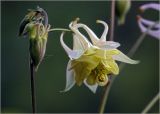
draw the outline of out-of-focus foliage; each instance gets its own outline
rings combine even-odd
[[[40,2],[36,1],[28,2],[23,1],[21,2],[11,2],[3,1],[1,9],[2,13],[1,24],[2,29],[1,30],[2,64],[1,93],[1,106],[2,112],[31,112],[30,86],[29,65],[29,43],[28,39],[22,39],[18,38],[18,30],[20,22],[26,13],[27,8],[28,9],[36,8],[38,5],[47,11],[49,18],[49,23],[54,27],[60,27],[67,28],[70,21],[77,17],[80,17],[82,22],[85,23],[100,37],[103,26],[96,27],[95,20],[100,19],[106,21],[110,25],[109,21],[110,19],[110,7],[111,5],[109,1],[97,2],[99,1],[89,2],[84,2],[80,1],[74,2],[60,2],[52,1]],[[74,86],[71,91],[64,93],[58,92],[63,89],[65,85],[65,71],[68,60],[66,54],[60,45],[59,38],[61,32],[54,32],[49,34],[47,46],[46,56],[40,66],[36,76],[36,89],[38,112],[50,113],[57,112],[97,112],[99,107],[100,102],[104,88],[98,88],[97,94],[92,94],[85,86],[79,87]],[[146,105],[159,91],[158,84],[159,79],[158,78],[158,41],[150,36],[147,36],[137,52],[136,53],[133,58],[141,61],[141,63],[135,67],[134,65],[127,65],[126,67],[117,77],[109,95],[109,99],[106,106],[106,112],[110,112],[114,113],[119,112],[123,113],[126,112],[141,112]],[[126,53],[128,52],[131,47],[140,35],[141,33],[137,24],[136,16],[139,12],[138,11],[139,6],[149,2],[139,2],[133,1],[131,9],[126,18],[126,21],[124,25],[115,29],[115,41],[121,43],[121,47],[119,49]],[[158,13],[150,11],[148,13],[144,13],[143,16],[147,18],[151,18],[154,20],[158,20]],[[66,36],[65,41],[68,45],[72,46],[72,36],[69,32]],[[158,112],[158,103],[152,108],[151,112]]]

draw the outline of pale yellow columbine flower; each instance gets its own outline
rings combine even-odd
[[[72,31],[73,31],[73,49],[71,49],[64,43],[63,38],[64,33],[61,34],[60,39],[61,44],[64,49],[67,53],[70,59],[67,66],[66,75],[66,87],[64,91],[65,92],[69,90],[76,84],[80,86],[83,82],[93,93],[95,93],[98,86],[104,86],[107,84],[108,80],[108,75],[112,74],[114,75],[118,75],[119,73],[119,68],[115,60],[120,61],[127,63],[133,64],[137,64],[138,62],[131,59],[125,55],[120,51],[116,48],[121,45],[120,44],[116,42],[110,41],[106,41],[106,37],[108,30],[108,26],[105,22],[101,21],[96,21],[99,23],[103,24],[105,27],[104,31],[100,39],[98,38],[90,28],[83,24],[78,24],[74,21],[72,22],[71,22],[69,26]],[[86,30],[92,42],[92,43],[88,41],[88,39],[77,29],[81,27],[85,30]]]

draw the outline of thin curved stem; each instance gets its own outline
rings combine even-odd
[[[158,93],[149,103],[142,112],[141,114],[146,114],[154,105],[160,98],[160,93]]]
[[[110,36],[109,40],[112,41],[114,40],[114,32],[115,18],[115,0],[112,0],[111,3],[111,16],[110,25],[111,23],[110,30]]]
[[[65,31],[70,32],[72,30],[60,28],[53,28],[55,29],[50,29],[49,32],[54,31]]]

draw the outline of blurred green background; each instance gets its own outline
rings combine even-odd
[[[82,23],[87,24],[99,37],[103,31],[103,26],[96,24],[96,19],[105,20],[110,26],[110,1],[105,1],[97,2],[99,1],[89,2],[79,1],[75,2],[73,1],[67,2],[61,1],[52,1],[40,2],[36,1],[28,2],[23,1],[15,2],[16,1],[8,2],[3,1],[1,4],[1,15],[2,37],[1,41],[2,49],[2,58],[1,95],[1,108],[2,112],[15,112],[13,113],[24,112],[29,113],[31,110],[30,84],[29,67],[29,56],[28,51],[29,43],[27,38],[18,38],[18,34],[19,24],[27,12],[27,9],[33,9],[38,5],[47,11],[49,18],[49,23],[54,27],[68,28],[68,24],[77,17],[80,17]],[[56,31],[56,32],[49,33],[46,55],[52,55],[42,62],[36,75],[36,85],[37,105],[37,109],[39,113],[77,112],[82,113],[86,112],[89,113],[98,112],[99,106],[103,95],[104,89],[103,87],[99,87],[97,93],[93,94],[87,87],[83,86],[79,87],[75,86],[67,93],[60,93],[59,91],[64,89],[65,85],[65,71],[67,63],[69,59],[60,44],[59,40],[60,32]],[[159,41],[151,36],[147,36],[134,56],[133,59],[139,60],[142,62],[137,65],[127,65],[120,75],[118,75],[111,89],[105,112],[111,113],[123,113],[127,112],[138,113],[142,111],[147,104],[159,91],[159,68],[158,64],[159,59],[158,55],[159,51],[158,48]],[[138,10],[139,6],[149,2],[138,2],[134,1],[130,11],[127,16],[125,25],[121,26],[117,26],[117,21],[116,19],[115,41],[122,43],[120,48],[126,55],[141,33],[137,24],[136,15],[141,13]],[[143,17],[154,20],[158,20],[158,12],[151,10],[141,14]],[[65,40],[71,47],[72,41],[71,34],[67,34]],[[151,110],[150,112],[158,112],[158,102]]]

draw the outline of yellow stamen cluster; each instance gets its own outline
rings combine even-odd
[[[87,83],[91,85],[95,84],[96,83],[101,86],[103,86],[107,84],[108,80],[107,74],[108,72],[107,73],[107,68],[100,62],[96,68],[92,70],[90,75],[87,79]]]

